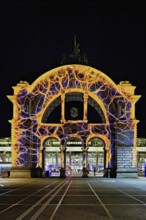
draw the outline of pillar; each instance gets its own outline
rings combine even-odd
[[[66,154],[65,156],[66,152],[66,149],[61,143],[60,148],[61,158],[61,162],[60,177],[61,177],[65,178],[66,176]]]
[[[58,169],[58,153],[57,151],[55,155],[56,157],[56,169]]]
[[[83,164],[82,175],[83,179],[84,177],[88,177],[88,173],[87,162],[87,155],[88,147],[87,149],[85,144],[83,148],[82,147],[83,153]]]
[[[71,175],[72,173],[72,169],[71,156],[71,150],[69,153],[69,158],[70,170]]]
[[[96,152],[96,168],[98,172],[98,152]]]
[[[124,139],[122,133],[117,133],[117,139],[116,148],[117,152],[116,156],[117,162],[117,176],[118,178],[129,177],[127,178],[133,177],[137,178],[138,176],[136,160],[135,143],[135,130],[133,129],[135,126],[134,121],[132,120],[130,121],[126,121],[125,124],[126,124],[125,127],[129,124],[129,128],[124,130]],[[118,127],[120,127],[119,124]],[[124,122],[123,123],[124,125]]]

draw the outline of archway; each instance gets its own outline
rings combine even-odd
[[[80,176],[82,175],[83,161],[83,150],[82,152],[83,145],[80,139],[75,137],[76,138],[69,138],[71,139],[67,140],[66,145],[66,175],[68,176],[72,175],[70,176]]]
[[[109,167],[114,175],[123,176],[137,176],[136,159],[135,149],[136,149],[137,126],[138,120],[135,119],[135,104],[141,96],[134,95],[135,86],[131,85],[128,81],[124,81],[117,85],[106,75],[100,71],[92,67],[75,64],[58,67],[43,74],[30,85],[26,81],[22,81],[13,87],[14,91],[14,96],[7,96],[12,102],[14,106],[13,118],[10,122],[12,127],[12,162],[11,177],[30,177],[31,161],[34,169],[42,166],[42,156],[40,156],[43,148],[44,139],[54,137],[60,140],[60,149],[62,161],[61,168],[65,173],[64,164],[64,143],[72,137],[76,137],[83,141],[83,146],[84,164],[86,168],[87,143],[91,136],[101,136],[105,142],[108,160],[106,160],[106,167]],[[125,156],[127,151],[130,156],[127,158],[127,162],[125,165]],[[33,149],[33,161],[31,157]]]
[[[48,177],[60,176],[61,161],[60,150],[60,142],[55,138],[49,137],[44,143],[43,151],[42,156],[42,162],[43,166],[44,176]]]
[[[97,137],[94,137],[89,140],[87,145],[88,149],[87,163],[88,163],[89,176],[104,176],[104,172],[106,167],[106,157],[105,148],[105,144],[103,140]],[[94,170],[96,171],[94,174]]]

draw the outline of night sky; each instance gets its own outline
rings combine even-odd
[[[131,1],[131,4],[126,1],[114,1],[107,1],[106,5],[103,1],[84,1],[80,2],[70,1],[63,5],[62,1],[11,1],[0,1],[0,76],[0,137],[9,137],[11,134],[11,127],[8,120],[12,119],[13,106],[6,96],[13,95],[13,91],[12,86],[14,86],[21,80],[27,81],[31,84],[34,80],[47,71],[53,68],[60,66],[61,58],[64,53],[72,54],[73,48],[74,35],[77,35],[77,40],[80,44],[81,53],[84,52],[87,54],[89,65],[107,74],[117,85],[120,81],[127,80],[138,88],[134,91],[138,95],[143,95],[136,105],[136,118],[140,121],[138,125],[138,137],[146,137],[146,118],[145,114],[146,110],[146,23],[146,7],[139,1]]]

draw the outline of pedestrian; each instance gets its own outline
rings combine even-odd
[[[94,167],[94,176],[96,176],[96,167]]]
[[[49,170],[46,170],[45,175],[47,177],[49,177]]]

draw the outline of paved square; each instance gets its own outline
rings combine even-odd
[[[1,183],[0,188],[0,219],[5,220],[11,219],[12,220],[51,220],[121,220],[146,220],[146,178],[128,179],[122,179],[94,177],[95,178],[90,177],[88,178],[43,178],[21,179],[0,179]]]

